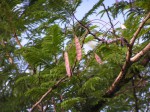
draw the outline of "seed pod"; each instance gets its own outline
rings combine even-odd
[[[102,61],[100,57],[95,53],[95,57],[96,61],[100,64],[102,64]]]
[[[71,77],[71,72],[69,62],[68,53],[66,51],[64,54],[65,64],[66,70],[68,77]]]
[[[80,61],[82,56],[82,52],[81,47],[79,40],[75,34],[75,42],[76,52],[77,56],[76,57],[78,61]]]

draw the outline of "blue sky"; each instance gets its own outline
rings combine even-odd
[[[86,13],[100,0],[83,0],[83,1],[79,7],[78,7],[76,12],[75,15],[78,20],[81,20]],[[91,20],[98,19],[106,22],[109,23],[109,20],[106,14],[104,14],[104,15],[101,19],[100,16],[102,15],[97,15],[101,10],[105,10],[103,8],[103,6],[101,6],[95,11],[97,12],[93,14],[88,18],[91,22]],[[114,26],[116,27],[120,27],[121,24],[123,24],[124,20],[122,15],[119,15],[114,21],[112,18],[112,23],[115,24],[117,23],[118,24]],[[107,9],[108,6],[112,6],[112,4],[113,4],[117,1],[115,0],[104,0],[104,3]],[[109,25],[108,27],[110,27]]]
[[[95,4],[100,0],[83,0],[83,1],[79,7],[78,7],[75,15],[76,15],[78,19],[82,19],[82,18]],[[114,0],[104,0],[104,4],[107,6],[111,6],[111,4],[112,4],[116,1]],[[97,9],[97,12],[103,9],[103,7],[101,7]],[[95,16],[91,16],[90,18],[93,19],[91,18],[95,18]],[[98,16],[97,17],[98,19]]]
[[[100,0],[81,0],[83,1],[79,7],[78,7],[76,12],[75,15],[79,20],[82,19],[82,18],[95,4]],[[105,3],[106,7],[111,6],[117,1],[115,0],[104,0],[104,5]],[[120,14],[117,19],[112,21],[114,24],[118,21],[122,24],[123,22],[123,18]],[[100,19],[100,15],[94,14],[90,16],[89,19],[91,20],[96,19]],[[103,15],[105,16],[101,19],[104,20],[107,22],[109,22],[107,15]],[[99,11],[103,10],[103,7],[102,6],[96,10],[96,13],[101,12]],[[120,1],[122,0],[117,0]]]

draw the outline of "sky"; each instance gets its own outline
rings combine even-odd
[[[79,7],[78,7],[76,12],[75,15],[79,20],[82,19],[82,18],[95,4],[100,0],[81,0],[83,1]],[[108,6],[112,6],[112,4],[113,4],[117,1],[115,0],[104,0],[104,3],[107,9]],[[89,19],[90,20],[96,19],[100,19],[100,15],[94,14],[90,16]],[[113,23],[116,23],[118,20],[122,25],[123,21],[123,17],[121,16],[117,16],[119,17],[115,20],[113,20]],[[107,22],[109,22],[107,15],[103,15],[105,16],[101,19],[104,20]],[[99,11],[103,10],[103,7],[102,6],[96,10],[96,13],[101,12]],[[122,0],[117,0],[120,1]],[[95,16],[96,15],[98,16]]]
[[[82,18],[95,4],[100,0],[83,0],[83,1],[79,7],[78,7],[75,15],[79,18],[77,19],[82,19]],[[111,6],[115,1],[116,0],[104,0],[104,4],[107,6]],[[103,9],[102,7],[101,7],[97,9],[97,12]],[[93,18],[93,14],[90,18],[91,18],[91,19],[96,17],[94,16]],[[98,16],[97,17],[98,19]]]

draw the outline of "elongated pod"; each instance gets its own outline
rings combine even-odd
[[[95,57],[96,61],[100,64],[102,64],[102,61],[100,57],[95,53]]]
[[[64,54],[65,64],[66,70],[68,77],[71,77],[71,71],[69,62],[68,53],[66,51]]]
[[[76,57],[78,61],[80,61],[82,57],[82,51],[80,43],[78,38],[75,34],[75,41],[76,53]]]

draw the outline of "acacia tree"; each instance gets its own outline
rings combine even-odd
[[[145,111],[149,111],[149,79],[150,81],[149,72],[150,48],[149,38],[150,34],[150,21],[150,3],[146,0],[114,1],[113,5],[108,7],[104,4],[104,0],[100,0],[85,14],[81,20],[79,20],[75,13],[82,2],[81,0],[59,0],[55,1],[51,0],[32,0],[27,2],[18,0],[7,0],[0,2],[1,10],[0,20],[1,22],[0,29],[1,53],[0,57],[1,61],[0,72],[0,88],[1,92],[0,97],[0,109],[2,112],[13,111],[55,111],[61,112],[68,111],[93,112],[106,111]],[[97,43],[93,49],[86,53],[84,46],[92,41],[96,41]],[[119,22],[112,22],[121,14],[124,19],[124,24],[118,27]],[[90,20],[89,17],[97,10],[99,19]],[[27,41],[25,45],[21,45],[24,40]],[[108,21],[104,20],[103,16],[107,17]],[[99,11],[99,7],[104,8]]]

